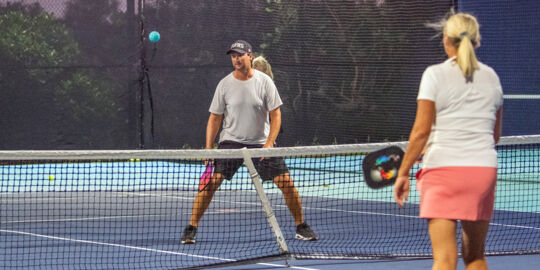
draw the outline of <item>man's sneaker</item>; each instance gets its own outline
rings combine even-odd
[[[197,227],[191,226],[193,225],[188,225],[185,229],[182,236],[181,241],[182,244],[194,244],[195,242],[196,237]]]
[[[299,225],[298,225],[296,229],[296,234],[295,238],[300,240],[309,241],[313,241],[317,240],[317,236],[312,230],[309,225],[305,224],[307,223],[303,223]]]

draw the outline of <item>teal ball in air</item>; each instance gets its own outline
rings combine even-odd
[[[151,31],[153,32],[150,32],[149,36],[149,40],[152,42],[158,42],[160,40],[160,36],[159,32],[155,31]]]

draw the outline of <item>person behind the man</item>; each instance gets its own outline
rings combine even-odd
[[[280,108],[282,102],[275,85],[270,77],[252,67],[253,53],[251,45],[247,41],[239,40],[233,43],[227,53],[231,58],[234,71],[221,80],[217,87],[209,110],[210,114],[206,132],[206,149],[212,149],[221,124],[223,129],[220,134],[218,148],[223,149],[256,148],[273,148],[281,126],[281,113]],[[293,182],[283,158],[267,158],[263,159],[254,159],[255,167],[263,180],[273,180],[283,194],[286,203],[296,223],[296,239],[309,241],[316,240],[317,236],[304,221],[300,196]],[[185,229],[181,240],[182,244],[190,244],[195,243],[198,224],[211,201],[215,192],[225,179],[230,180],[242,164],[243,159],[214,159],[214,172],[207,187],[196,195],[189,224]]]

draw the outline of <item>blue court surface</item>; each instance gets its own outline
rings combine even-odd
[[[431,269],[432,263],[432,259],[419,259],[415,260],[396,260],[366,261],[344,260],[290,260],[287,265],[285,261],[280,261],[231,267],[215,268],[221,270],[226,270],[273,269],[282,269],[286,268],[290,269],[309,270],[351,270],[355,269],[370,270],[389,270],[387,269],[397,270]],[[536,269],[540,269],[540,253],[533,255],[492,256],[487,257],[488,266],[490,270],[506,270],[511,269],[515,270]],[[458,270],[464,270],[465,268],[461,260],[458,264]]]
[[[286,267],[293,269],[431,269],[430,245],[424,220],[418,218],[418,195],[413,191],[405,208],[398,208],[392,200],[391,189],[371,190],[359,179],[359,160],[333,160],[329,169],[321,168],[312,169],[290,167],[302,199],[304,217],[320,237],[318,241],[307,242],[294,239],[295,225],[282,194],[272,182],[263,185],[290,252],[300,259],[282,260],[276,240],[247,172],[242,168],[232,181],[226,181],[218,191],[200,223],[196,245],[181,245],[180,238],[184,227],[188,224],[198,186],[198,179],[205,167],[200,164],[181,164],[168,161],[16,165],[0,166],[0,260],[4,269],[172,269],[225,263],[246,260],[268,259],[244,265],[226,266],[216,269],[274,269]],[[538,168],[532,167],[518,175],[507,173],[501,168],[497,202],[487,241],[487,254],[514,254],[510,256],[488,256],[489,269],[539,269],[540,255],[514,255],[518,253],[540,253],[540,218]],[[345,164],[353,170],[345,171],[335,164]],[[316,164],[303,159],[302,163]],[[295,160],[288,160],[288,164],[295,164]]]

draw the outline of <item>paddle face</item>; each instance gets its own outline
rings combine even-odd
[[[371,188],[376,189],[382,188],[393,184],[396,180],[399,168],[403,159],[404,151],[399,147],[395,146],[392,146],[375,151],[367,155],[363,161],[362,167],[366,184]]]
[[[199,182],[199,192],[201,192],[206,189],[206,188],[210,182],[212,175],[214,167],[213,162],[211,161],[209,161],[204,172],[201,176]]]

